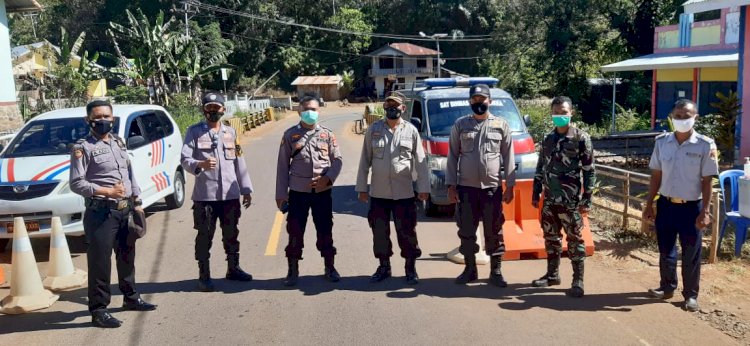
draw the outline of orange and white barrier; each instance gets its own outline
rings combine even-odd
[[[48,274],[43,283],[44,287],[52,291],[59,291],[77,288],[84,286],[87,282],[87,273],[74,267],[65,235],[62,229],[61,219],[58,217],[53,217],[51,221],[51,231],[49,261]]]
[[[14,232],[12,253],[11,282],[10,294],[0,301],[0,312],[7,314],[21,314],[50,307],[60,297],[44,289],[36,263],[30,240],[28,236],[24,221],[22,217],[16,217],[14,220]]]

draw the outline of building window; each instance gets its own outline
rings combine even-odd
[[[380,57],[379,60],[379,68],[382,69],[393,69],[394,67],[394,61],[393,57],[387,56],[385,57]]]
[[[398,79],[398,83],[404,84],[405,82],[405,78],[398,78],[397,81]]]
[[[719,9],[715,10],[698,13],[694,14],[694,22],[700,22],[705,21],[716,20],[721,18],[721,10]]]
[[[426,68],[427,66],[427,60],[425,59],[417,59],[417,67],[420,68]]]

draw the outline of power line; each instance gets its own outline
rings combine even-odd
[[[361,58],[365,58],[382,57],[378,55],[350,53],[317,48],[297,45],[293,44],[277,42],[276,41],[245,36],[233,33],[225,32],[220,32],[225,35],[228,35],[240,38],[270,43],[278,45],[311,50],[342,55],[346,55],[355,56]],[[473,57],[443,58],[440,60],[472,60],[479,59],[479,56],[475,56]],[[411,57],[384,56],[389,58],[398,59],[411,59]]]
[[[352,35],[374,37],[392,39],[420,41],[433,41],[436,39],[412,35],[402,35],[360,32],[303,24],[277,19],[263,17],[244,12],[224,8],[217,6],[205,4],[196,0],[185,0],[184,2],[196,7],[217,12],[239,16],[258,20],[267,21],[289,26],[294,26],[309,29]],[[492,38],[488,34],[485,38],[446,38],[441,40],[445,42],[477,42],[490,41]]]

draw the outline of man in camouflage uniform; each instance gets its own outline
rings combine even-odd
[[[561,227],[565,229],[568,245],[568,251],[573,267],[573,283],[567,294],[573,297],[582,297],[584,293],[583,277],[584,273],[585,246],[582,237],[583,220],[580,214],[588,212],[591,206],[591,198],[595,180],[593,149],[589,135],[581,129],[569,126],[573,112],[572,103],[568,97],[560,96],[553,99],[551,109],[555,130],[548,134],[544,139],[534,179],[532,203],[535,208],[539,207],[540,195],[544,193],[541,221],[547,255],[547,273],[539,279],[532,282],[533,287],[543,287],[560,284],[559,266],[562,249]]]

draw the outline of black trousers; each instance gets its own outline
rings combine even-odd
[[[310,210],[312,210],[312,215],[316,230],[317,236],[316,248],[320,251],[322,257],[328,257],[336,255],[336,249],[333,245],[332,231],[333,223],[332,204],[331,189],[318,193],[310,193],[294,191],[289,191],[289,206],[287,220],[287,230],[289,238],[289,242],[285,249],[287,258],[301,259],[304,246],[304,235],[308,217]]]
[[[208,261],[210,257],[210,251],[215,233],[217,218],[222,230],[222,238],[224,249],[228,259],[233,256],[238,256],[240,244],[238,240],[239,231],[238,228],[238,222],[241,215],[241,211],[239,199],[222,201],[195,201],[193,206],[194,228],[198,231],[195,242],[195,259],[198,261]]]
[[[486,253],[491,256],[503,255],[505,251],[502,229],[505,220],[502,210],[502,188],[483,189],[458,185],[457,190],[460,200],[456,208],[456,219],[459,230],[458,235],[461,241],[459,251],[464,256],[477,254],[480,248],[477,242],[476,231],[480,220],[483,221]]]
[[[655,221],[655,225],[660,256],[660,288],[668,292],[676,291],[678,285],[677,272],[677,251],[676,242],[679,237],[682,253],[681,262],[682,268],[683,289],[682,293],[684,298],[697,298],[699,291],[702,242],[702,231],[697,228],[695,223],[700,212],[701,205],[698,201],[681,204],[675,204],[661,196],[657,201],[657,215]]]
[[[368,220],[373,232],[373,251],[376,258],[383,259],[389,258],[393,255],[391,238],[390,237],[390,221],[392,215],[395,225],[398,243],[401,250],[401,256],[404,258],[417,258],[421,256],[421,250],[418,245],[416,230],[417,220],[417,215],[415,199],[411,198],[398,200],[383,199],[374,197],[370,199],[370,208],[368,214]]]
[[[116,264],[118,275],[118,286],[123,295],[126,302],[136,301],[140,297],[135,288],[135,270],[134,266],[136,252],[135,242],[137,238],[129,233],[127,225],[130,209],[117,210],[86,208],[84,215],[83,223],[86,238],[89,244],[87,251],[88,277],[88,305],[91,312],[106,309],[111,300],[110,284],[111,270],[111,256],[114,249],[116,257]]]

